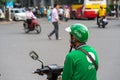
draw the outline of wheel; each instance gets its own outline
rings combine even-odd
[[[23,25],[25,33],[29,33],[28,24],[27,23],[23,23]]]
[[[98,28],[100,28],[100,25],[98,25]]]
[[[41,33],[41,26],[40,25],[36,25],[35,28],[35,29],[38,34]]]
[[[17,21],[15,16],[13,19],[15,21]]]
[[[71,19],[74,19],[72,20],[76,19],[76,17],[75,12],[74,12],[71,17]]]
[[[102,28],[105,28],[105,25],[102,25]]]
[[[102,22],[102,28],[105,28],[105,22]]]

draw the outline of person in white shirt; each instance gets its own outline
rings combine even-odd
[[[66,7],[64,13],[65,21],[68,21],[70,17],[70,11],[68,7]]]
[[[26,13],[26,17],[27,19],[26,20],[28,24],[28,27],[31,27],[32,26],[31,22],[32,24],[32,19],[36,17],[34,15],[31,8],[28,8],[28,11]]]
[[[60,22],[59,17],[58,11],[59,9],[59,5],[58,4],[54,4],[54,9],[52,11],[52,16],[51,14],[52,19],[52,23],[54,27],[54,29],[48,36],[49,40],[51,40],[51,37],[54,33],[56,37],[56,40],[59,40],[60,39],[59,34],[59,28],[58,23]]]

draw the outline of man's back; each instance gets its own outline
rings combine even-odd
[[[59,19],[58,12],[56,8],[55,7],[52,11],[52,22],[57,22],[57,19]]]
[[[101,17],[105,16],[105,12],[106,14],[105,9],[101,9],[101,7],[98,11],[98,16]]]
[[[34,16],[35,15],[31,12],[33,11],[27,11],[26,14],[27,19],[32,19]]]
[[[87,56],[87,55],[82,52],[79,50],[75,50],[71,52],[66,56],[65,66],[64,67],[63,74],[64,72],[63,77],[63,79],[61,80],[97,80],[96,75],[96,70],[93,64]],[[82,45],[82,49],[86,50],[95,60],[98,66],[98,59],[97,54],[94,48],[93,48],[89,46],[85,46],[87,45],[83,46]]]

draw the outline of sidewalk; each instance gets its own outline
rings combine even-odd
[[[107,16],[106,18],[109,20],[118,20],[120,19],[113,16]]]
[[[0,24],[9,24],[14,22],[16,21],[12,21],[0,20]]]

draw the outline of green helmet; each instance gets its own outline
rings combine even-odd
[[[88,39],[89,33],[88,29],[85,25],[77,23],[78,24],[74,24],[70,26],[72,27],[66,28],[66,31],[70,32],[72,35],[76,37],[76,39],[77,39],[81,42],[86,42]]]

